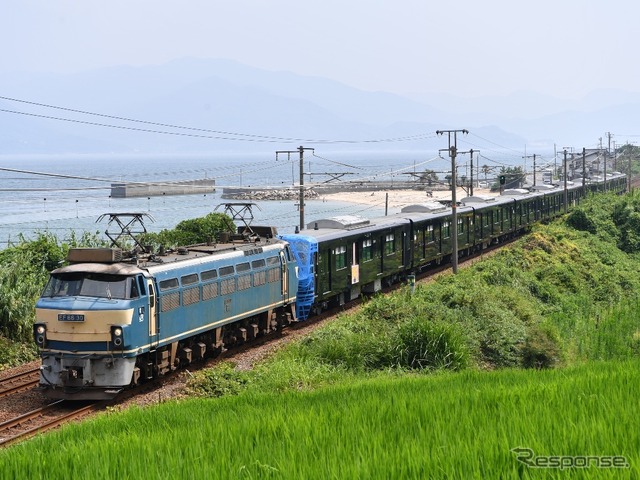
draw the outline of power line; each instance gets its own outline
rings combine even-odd
[[[35,106],[60,110],[68,112],[101,117],[116,120],[155,126],[157,127],[170,128],[206,133],[211,133],[215,135],[207,135],[166,131],[94,122],[19,111],[4,109],[0,109],[1,112],[80,124],[133,131],[197,138],[238,141],[274,143],[279,142],[302,142],[318,144],[347,144],[401,142],[432,138],[431,134],[422,134],[380,139],[354,140],[305,139],[290,137],[282,137],[230,132],[169,124],[142,120],[119,116],[87,111],[25,100],[0,95],[1,100],[17,102]]]

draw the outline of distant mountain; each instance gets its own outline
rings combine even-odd
[[[307,146],[331,145],[337,148],[428,150],[442,149],[443,140],[434,136],[436,129],[467,128],[479,137],[502,147],[520,149],[528,143],[571,142],[589,141],[593,143],[607,131],[627,130],[626,125],[636,125],[640,94],[612,91],[596,92],[581,101],[568,101],[522,92],[510,96],[466,99],[440,94],[403,96],[382,92],[366,92],[328,79],[254,68],[228,60],[183,58],[159,66],[136,67],[125,66],[93,70],[67,75],[40,73],[5,75],[0,78],[0,95],[64,107],[68,110],[39,107],[0,99],[0,109],[32,113],[39,117],[0,112],[0,153],[160,153],[287,149],[303,144]],[[431,136],[410,142],[369,142],[378,139],[413,136]],[[154,123],[129,122],[113,117],[125,117]],[[102,115],[84,115],[68,109],[89,111]],[[72,121],[62,121],[43,117],[59,117]],[[173,128],[169,125],[195,128]]]
[[[610,132],[622,137],[626,134],[634,134],[630,130],[640,123],[640,92],[630,92],[618,90],[596,90],[579,99],[563,99],[522,91],[501,97],[495,96],[468,98],[437,94],[412,94],[411,98],[430,104],[441,111],[446,112],[445,121],[452,123],[484,125],[489,124],[498,125],[525,138],[527,144],[548,146],[553,146],[554,143],[579,147],[597,144],[599,138]],[[627,140],[623,138],[617,138],[618,143]]]

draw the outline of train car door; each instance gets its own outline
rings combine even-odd
[[[153,349],[157,346],[158,342],[158,327],[157,304],[157,299],[154,284],[152,279],[147,279],[148,299],[148,310],[150,347]]]
[[[287,258],[284,250],[280,250],[281,268],[282,290],[282,298],[285,303],[289,301],[289,284],[288,286],[289,279],[289,275],[287,262]]]
[[[352,241],[352,251],[351,274],[351,284],[353,285],[359,283],[360,279],[359,258],[357,245],[357,241]]]

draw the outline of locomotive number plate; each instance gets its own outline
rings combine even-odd
[[[85,318],[84,314],[58,314],[58,321],[67,322],[82,322],[86,319]]]

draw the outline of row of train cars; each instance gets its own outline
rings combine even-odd
[[[53,271],[36,307],[34,337],[42,358],[40,387],[48,397],[80,400],[112,398],[124,389],[159,376],[197,360],[216,355],[228,347],[254,339],[326,309],[368,294],[436,265],[452,261],[452,206],[432,202],[407,206],[399,213],[373,219],[344,216],[313,221],[299,233],[279,235],[270,227],[253,227],[251,235],[232,235],[227,241],[152,254],[129,256],[119,248],[71,249],[67,265]],[[562,186],[542,186],[535,190],[507,190],[497,197],[474,196],[463,199],[457,209],[458,256],[467,255],[525,232],[533,223],[552,219],[579,203],[591,191],[625,192],[627,183],[624,174],[610,174],[606,180],[599,179]]]

